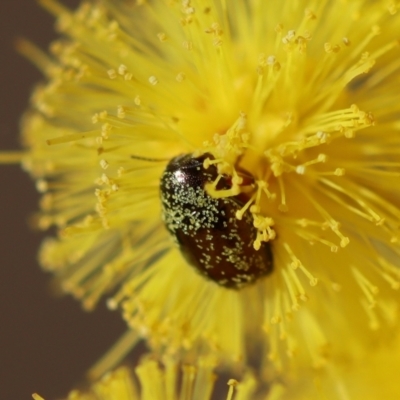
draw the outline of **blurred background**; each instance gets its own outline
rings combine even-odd
[[[28,225],[28,218],[37,209],[38,199],[33,183],[18,165],[0,166],[0,400],[29,400],[33,392],[37,392],[47,400],[53,400],[65,396],[73,387],[81,382],[85,372],[116,340],[126,329],[118,313],[109,312],[102,303],[97,311],[89,314],[83,311],[78,303],[69,297],[53,298],[50,289],[50,275],[42,272],[37,261],[37,252],[44,234],[32,231]],[[14,42],[17,37],[27,38],[44,49],[56,36],[53,18],[33,0],[0,0],[0,151],[19,149],[19,123],[21,115],[28,106],[29,96],[36,82],[41,80],[41,74],[26,60],[15,51]],[[74,9],[79,0],[60,0]]]

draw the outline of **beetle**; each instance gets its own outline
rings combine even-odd
[[[205,158],[215,159],[210,153],[206,153],[196,158],[191,154],[180,155],[172,159],[167,165],[161,177],[160,184],[160,192],[163,220],[185,260],[203,276],[223,287],[231,289],[240,289],[253,283],[262,277],[271,273],[273,268],[273,256],[270,242],[263,242],[259,250],[254,250],[253,243],[257,234],[250,211],[245,212],[242,219],[236,218],[236,212],[242,208],[246,202],[242,193],[236,196],[217,198],[210,196],[205,189],[205,184],[214,182],[218,176],[217,167],[212,164],[205,170],[204,163]],[[223,175],[219,180],[216,189],[221,190],[232,188],[231,177]]]

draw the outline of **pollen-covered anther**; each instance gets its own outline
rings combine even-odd
[[[290,263],[290,267],[295,270],[299,268],[301,265],[301,263],[299,259],[294,256],[293,255]]]
[[[374,115],[370,112],[368,112],[360,111],[359,114],[360,123],[366,126],[372,126],[375,124],[375,120]]]
[[[275,56],[273,55],[271,55],[267,57],[265,61],[265,64],[271,66],[275,65],[277,61]]]
[[[213,38],[212,41],[214,46],[217,47],[221,45],[222,44],[222,40],[221,37],[223,33],[223,32],[219,24],[217,23],[213,23],[209,29],[208,27],[205,31],[205,33],[210,34],[212,34]]]
[[[296,36],[296,34],[295,30],[289,30],[287,34],[282,38],[282,42],[285,44],[288,44],[293,41],[293,40]]]
[[[337,44],[333,44],[328,42],[324,44],[324,48],[325,52],[329,54],[334,53],[338,53],[340,50],[341,49],[339,45]]]
[[[160,42],[164,42],[166,41],[168,37],[167,37],[166,33],[162,32],[161,32],[157,34],[157,36],[160,41]]]
[[[102,110],[104,111],[99,112],[99,119],[101,120],[105,120],[108,116],[108,112],[106,110]]]
[[[110,184],[110,180],[108,176],[104,173],[103,173],[100,178],[96,181],[97,184],[102,185],[108,185]]]
[[[191,15],[195,13],[195,8],[192,6],[190,1],[188,0],[183,0],[182,3],[182,12],[187,15]]]
[[[114,69],[109,69],[108,71],[107,69],[107,74],[109,78],[113,80],[117,78],[117,71]]]
[[[300,53],[305,53],[305,52],[307,48],[307,41],[311,40],[307,38],[303,37],[305,36],[300,36],[295,39],[295,43],[297,44],[297,48]]]
[[[344,176],[345,174],[345,169],[343,168],[336,168],[333,173],[336,176]]]
[[[185,50],[190,51],[193,49],[193,42],[189,41],[184,41],[182,44],[182,46]]]
[[[254,241],[253,245],[256,250],[259,250],[261,246],[261,242],[267,242],[276,238],[276,234],[272,227],[274,225],[274,221],[272,218],[259,215],[253,215],[253,224],[256,229],[257,227],[257,236]]]
[[[340,239],[340,247],[344,248],[345,247],[349,244],[350,240],[350,239],[342,234],[340,230],[340,223],[337,221],[333,220],[329,220],[322,224],[322,228],[324,229],[324,227],[327,228],[331,229]]]
[[[109,196],[110,193],[109,192],[107,189],[95,189],[95,195],[98,201],[99,206],[100,205],[104,204],[107,200]]]
[[[222,35],[223,32],[219,24],[217,23],[213,23],[209,29],[208,27],[205,31],[205,33],[210,34],[214,34],[212,35],[218,36]]]
[[[119,167],[117,171],[117,176],[119,177],[123,176],[126,171],[124,167]]]
[[[108,115],[108,112],[104,110],[105,111],[98,112],[100,113],[95,113],[92,117],[92,123],[95,124],[101,121],[106,119]]]
[[[155,76],[150,76],[148,79],[149,83],[154,86],[158,84],[159,81],[158,80]]]
[[[260,206],[256,204],[252,204],[249,209],[249,211],[253,214],[259,214],[261,212],[261,208]]]
[[[275,177],[279,177],[280,176],[285,172],[287,171],[288,167],[288,165],[284,162],[282,157],[278,155],[274,154],[269,150],[268,150],[263,154],[269,159],[271,172]],[[290,165],[289,168],[290,170]]]
[[[124,119],[126,116],[126,109],[121,105],[120,104],[117,108],[117,117],[121,119]]]
[[[211,143],[210,149],[206,149],[204,150],[214,155],[216,159],[224,159],[229,164],[233,165],[239,156],[247,149],[250,138],[249,134],[246,129],[247,125],[247,115],[241,112],[238,119],[233,124],[224,134],[214,133],[213,140],[214,144]],[[218,170],[221,174],[221,169],[219,166]]]
[[[36,190],[37,188],[38,192],[43,193],[47,192],[49,188],[48,182],[47,181],[43,179],[39,179],[36,183]]]
[[[346,46],[350,46],[351,44],[351,42],[349,38],[348,37],[344,37],[343,36],[342,41],[345,45]]]
[[[316,159],[314,159],[304,163],[304,164],[294,167],[296,173],[302,175],[304,175],[306,171],[306,167],[314,164],[321,163],[325,163],[327,160],[327,156],[324,154],[319,154]]]
[[[95,183],[100,186],[105,185],[107,185],[111,190],[111,191],[115,192],[119,190],[119,186],[114,180],[109,178],[106,174],[103,173],[101,177],[96,180]]]
[[[268,217],[264,217],[257,215],[255,215],[254,218],[254,227],[260,230],[269,230],[270,227],[274,225],[274,221],[272,218]]]
[[[133,74],[131,73],[125,73],[123,77],[125,81],[129,81],[133,79]]]
[[[267,197],[268,199],[272,200],[276,198],[276,194],[275,193],[271,193],[268,189],[268,184],[266,181],[262,180],[257,180],[255,183],[257,187],[257,197],[256,204],[260,204],[259,203],[261,196],[261,194],[264,193]]]
[[[235,170],[234,171],[234,175],[232,177],[232,185],[236,186],[240,186],[243,182],[243,178],[237,174]]]
[[[315,20],[317,17],[315,13],[311,10],[307,8],[305,11],[305,17],[309,20]]]
[[[256,68],[256,71],[259,76],[261,76],[264,74],[264,70],[267,65],[266,62],[266,57],[263,53],[259,55],[258,60],[258,64]]]
[[[101,137],[104,139],[108,139],[109,137],[109,133],[110,133],[112,129],[112,125],[108,123],[104,123],[101,128]]]
[[[101,159],[99,163],[102,169],[106,170],[109,166],[109,164],[105,159]]]
[[[256,192],[246,203],[240,210],[236,211],[235,217],[240,220],[244,217],[243,216],[247,210],[251,205],[254,201],[256,197]]]
[[[126,65],[122,64],[118,67],[118,74],[124,76],[127,72],[128,69]]]
[[[354,130],[350,129],[345,129],[344,131],[343,129],[343,134],[346,139],[353,139],[355,137],[355,133]]]
[[[234,379],[229,379],[229,381],[227,383],[228,386],[234,387],[238,385],[238,381]]]
[[[281,69],[281,64],[277,61],[276,56],[272,55],[271,55],[267,57],[263,54],[259,54],[259,63],[257,68],[257,72],[260,76],[261,75],[263,74],[263,70],[265,67],[269,67],[272,71],[277,72]]]
[[[306,169],[305,165],[298,165],[295,170],[297,174],[302,175],[304,175],[306,170]]]

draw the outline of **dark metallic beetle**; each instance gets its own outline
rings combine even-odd
[[[213,164],[206,170],[202,164],[206,158],[215,159],[211,154],[207,153],[195,159],[191,154],[183,155],[173,158],[167,166],[161,178],[160,188],[162,205],[163,218],[167,228],[175,240],[187,262],[201,274],[207,278],[226,288],[239,289],[252,283],[271,272],[273,267],[273,258],[270,244],[263,242],[260,249],[256,251],[253,246],[257,232],[253,225],[253,219],[251,214],[248,210],[239,221],[234,214],[242,208],[246,201],[242,194],[237,196],[217,199],[210,196],[205,190],[205,183],[214,182],[218,175],[217,169]],[[217,190],[230,189],[230,178],[225,176],[218,182]]]

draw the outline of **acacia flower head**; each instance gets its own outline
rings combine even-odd
[[[34,176],[43,195],[37,222],[41,228],[58,227],[58,236],[44,242],[40,255],[42,265],[56,275],[63,289],[81,299],[86,308],[91,309],[105,293],[111,308],[120,308],[126,321],[156,348],[195,350],[211,349],[226,360],[247,361],[257,356],[266,369],[294,371],[298,368],[319,367],[339,359],[359,360],[374,346],[390,339],[390,331],[398,326],[400,274],[399,263],[399,158],[400,72],[398,30],[400,19],[395,1],[341,0],[324,1],[204,0],[99,1],[85,2],[73,13],[55,0],[40,0],[55,15],[62,38],[51,46],[50,57],[22,42],[20,48],[43,69],[48,81],[34,92],[31,110],[24,119],[23,133],[28,150],[23,166]],[[219,281],[205,278],[190,265],[164,226],[159,182],[171,159],[188,153],[192,159],[202,159],[200,168],[215,175],[204,187],[207,198],[236,202],[235,220],[243,220],[252,233],[244,238],[256,252],[270,251],[268,273],[248,285],[228,289]],[[243,253],[216,254],[239,266]],[[244,265],[242,278],[251,280]],[[217,186],[224,179],[228,186]]]
[[[398,370],[398,360],[392,356],[392,352],[400,350],[400,342],[398,334],[393,343],[369,354],[361,365],[351,366],[345,363],[336,366],[334,376],[326,371],[322,370],[316,371],[312,380],[303,380],[294,385],[288,385],[283,382],[274,382],[268,387],[259,384],[254,375],[248,371],[241,376],[239,380],[233,379],[228,379],[225,386],[224,379],[215,368],[216,362],[212,357],[198,359],[195,363],[187,364],[181,364],[170,357],[165,357],[162,363],[151,356],[147,356],[141,360],[136,368],[124,366],[111,371],[92,383],[89,388],[72,390],[65,400],[199,400],[317,400],[323,399],[332,400],[342,400],[349,399],[354,400],[399,399],[400,389],[397,384]],[[34,400],[45,400],[38,395],[33,394]]]
[[[218,377],[214,371],[215,363],[209,359],[201,359],[194,364],[181,365],[172,359],[167,359],[162,363],[156,361],[150,357],[142,360],[134,370],[128,367],[121,367],[105,375],[94,383],[86,390],[72,390],[65,400],[166,400],[194,400],[198,399],[207,400],[215,399],[228,400],[252,400],[257,388],[254,378],[251,374],[247,374],[240,383],[234,379],[229,379],[225,388],[216,388]],[[33,394],[34,400],[45,400],[37,394]]]

